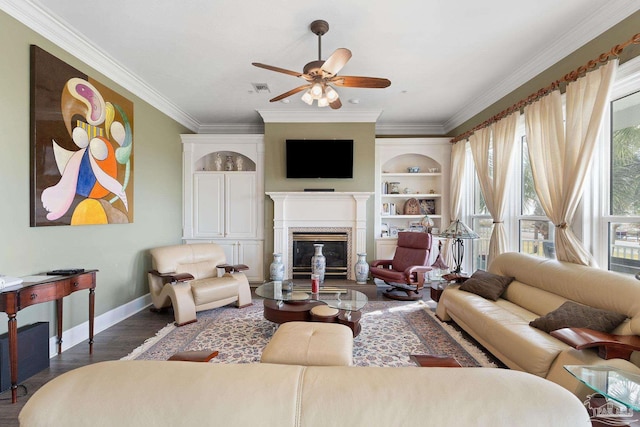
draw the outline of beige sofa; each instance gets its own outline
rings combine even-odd
[[[173,245],[154,248],[150,250],[152,270],[148,274],[149,289],[154,308],[160,309],[172,306],[174,311],[175,323],[180,326],[197,321],[196,313],[234,303],[239,307],[245,307],[252,304],[251,292],[248,280],[242,272],[228,272],[216,266],[226,265],[226,257],[222,246],[212,243]]]
[[[558,385],[526,373],[496,368],[450,368],[310,367],[259,363],[255,364],[222,364],[162,361],[112,361],[92,364],[61,375],[43,386],[27,401],[18,418],[22,427],[63,426],[67,427],[106,426],[258,426],[262,427],[313,426],[422,426],[452,427],[469,426],[591,426],[588,413],[580,400]]]
[[[531,373],[559,384],[581,397],[592,392],[564,370],[563,365],[609,365],[640,373],[638,352],[633,353],[630,361],[619,359],[603,360],[594,348],[577,350],[546,333],[529,325],[529,322],[556,309],[563,303],[568,300],[596,308],[613,311],[629,317],[611,333],[625,335],[640,335],[640,282],[633,277],[601,269],[562,262],[516,253],[504,253],[495,258],[488,270],[492,273],[515,278],[496,302],[459,289],[459,285],[451,285],[444,290],[438,303],[436,313],[441,320],[448,321],[452,320],[510,368]]]

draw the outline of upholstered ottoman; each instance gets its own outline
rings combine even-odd
[[[262,351],[261,363],[270,363],[311,366],[352,366],[353,342],[353,334],[350,328],[344,325],[335,323],[307,322],[288,322],[280,325],[269,342]]]

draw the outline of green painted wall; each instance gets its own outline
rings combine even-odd
[[[288,191],[302,191],[306,188],[332,188],[336,191],[374,192],[375,128],[375,123],[265,123],[265,192]],[[331,139],[354,139],[354,179],[287,179],[285,168],[285,139],[320,139],[322,138]],[[268,277],[268,267],[272,260],[273,246],[273,203],[270,197],[265,196],[265,262],[266,270],[265,277]],[[367,250],[371,260],[374,252],[373,228],[374,216],[372,195],[367,204],[367,223],[369,230],[367,237]],[[309,153],[309,162],[313,161],[313,153]]]
[[[77,267],[98,269],[96,296],[96,317],[148,293],[146,273],[149,267],[148,249],[160,245],[181,243],[182,158],[182,148],[179,135],[190,131],[9,16],[0,11],[0,120],[0,145],[2,152],[0,159],[0,242],[0,273],[12,276],[25,276],[56,268]],[[133,224],[120,225],[39,227],[29,227],[29,178],[30,44],[36,45],[122,94],[134,103],[134,193],[135,207]],[[64,299],[64,330],[79,325],[88,319],[88,292],[82,291]],[[18,327],[39,321],[49,321],[52,332],[55,324],[55,303],[51,302],[30,307],[18,313]],[[7,321],[0,321],[0,333],[7,331]]]
[[[455,136],[460,135],[508,108],[525,98],[543,88],[590,61],[597,58],[600,54],[608,52],[616,45],[624,43],[640,32],[640,12],[636,12],[627,18],[561,60],[495,103],[451,131],[448,135]],[[623,51],[620,57],[620,64],[640,54],[640,45],[631,45]]]

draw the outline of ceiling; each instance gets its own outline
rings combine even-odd
[[[304,113],[330,120],[359,112],[379,113],[376,126],[378,134],[445,134],[604,31],[640,8],[638,0],[607,2],[600,0],[539,0],[519,3],[512,0],[395,0],[327,0],[312,2],[285,0],[249,0],[235,1],[209,0],[119,0],[84,2],[76,0],[0,0],[0,8],[196,132],[251,132],[263,128],[261,112]],[[300,100],[301,93],[289,97],[287,102],[269,103],[269,99],[305,83],[303,79],[254,67],[251,62],[259,62],[299,72],[306,63],[318,59],[318,40],[308,27],[316,19],[325,19],[331,28],[322,38],[322,60],[339,47],[351,49],[353,56],[339,74],[389,78],[392,86],[384,89],[337,88],[344,106],[339,110],[309,106]],[[256,92],[252,84],[267,84],[270,92]]]

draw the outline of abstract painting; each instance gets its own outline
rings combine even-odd
[[[102,224],[121,224],[133,222],[133,103],[124,97],[38,47],[31,45],[31,138],[30,223],[31,227],[44,226]]]

